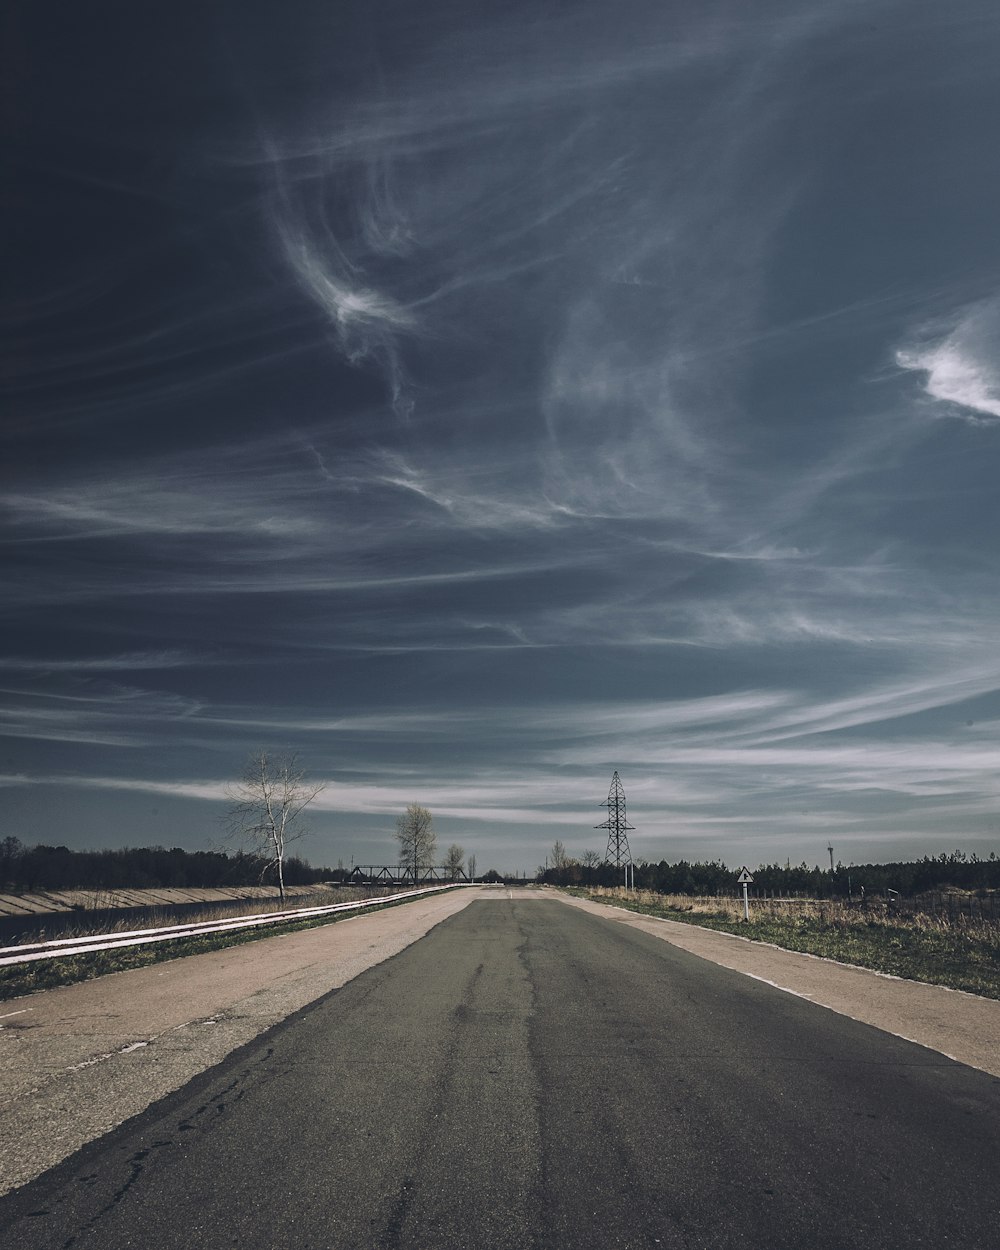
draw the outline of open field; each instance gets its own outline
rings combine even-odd
[[[669,895],[597,887],[589,890],[573,889],[570,893],[646,914],[720,930],[787,949],[832,959],[907,979],[923,981],[1000,1000],[1000,925],[920,912],[899,912],[875,901],[863,911],[834,900],[751,900],[750,921],[743,920],[743,900]]]

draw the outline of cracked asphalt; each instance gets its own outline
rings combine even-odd
[[[246,945],[174,960],[0,1003],[0,1195],[14,1189],[173,1091],[304,1006],[420,939],[436,924],[466,905],[474,892],[458,891],[409,901],[400,907],[352,917],[313,930],[280,934]]]
[[[190,1246],[403,1248],[552,1247],[818,1248],[924,1246],[988,1250],[1000,1225],[995,1163],[1000,1154],[1000,1079],[694,955],[647,931],[552,899],[515,893],[476,898],[430,928],[426,936],[298,1011],[193,1080],[0,1202],[0,1231],[23,1250]]]

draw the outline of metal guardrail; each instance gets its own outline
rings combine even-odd
[[[462,888],[451,884],[443,884],[387,896],[310,908],[301,908],[234,918],[101,935],[94,935],[0,948],[0,967],[32,962],[44,959],[64,958],[80,954],[181,939],[196,936],[293,922],[335,913],[374,907],[448,889]]]

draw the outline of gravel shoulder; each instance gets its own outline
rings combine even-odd
[[[895,978],[880,973],[681,922],[640,915],[614,906],[578,899],[553,890],[545,892],[569,905],[652,935],[689,952],[864,1023],[929,1048],[965,1064],[1000,1077],[1000,1002],[939,986]]]
[[[475,898],[492,895],[488,889],[457,890],[314,929],[274,936],[252,944],[177,959],[0,1003],[0,1195],[17,1187],[184,1084],[278,1022],[406,948]]]

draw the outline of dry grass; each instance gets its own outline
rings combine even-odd
[[[839,960],[909,979],[926,981],[1000,1000],[1000,924],[892,905],[870,899],[863,908],[837,900],[751,900],[749,922],[744,919],[743,899],[661,895],[648,891],[599,888],[574,893],[644,913],[733,933],[789,949]]]
[[[864,901],[793,899],[760,899],[750,898],[751,920],[768,918],[794,924],[816,922],[835,927],[855,927],[860,924],[911,927],[928,932],[993,932],[999,927],[989,922],[972,919],[962,913],[951,917],[946,911],[922,909],[918,899],[892,905],[882,899],[872,898]],[[743,898],[657,894],[653,891],[598,887],[590,891],[590,896],[608,901],[633,901],[645,906],[663,907],[673,912],[689,913],[692,919],[710,916],[745,924]]]

